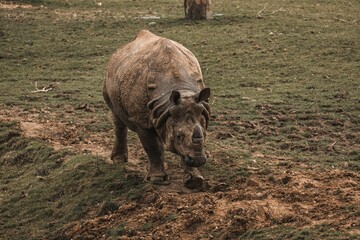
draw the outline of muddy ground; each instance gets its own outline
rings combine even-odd
[[[99,215],[97,209],[102,206],[94,207],[84,219],[66,224],[61,231],[51,234],[51,239],[166,239],[170,238],[181,239],[234,239],[241,236],[255,239],[259,237],[266,238],[274,236],[280,239],[287,238],[301,239],[314,238],[332,239],[333,237],[341,239],[354,239],[360,234],[358,205],[360,205],[360,176],[358,172],[313,166],[300,162],[293,162],[289,159],[280,157],[255,154],[258,159],[262,159],[265,163],[260,167],[247,166],[246,174],[235,176],[229,181],[222,181],[206,175],[206,182],[203,189],[193,191],[182,186],[181,168],[174,163],[168,171],[170,176],[170,186],[149,185],[140,197],[132,201],[118,198],[118,209],[112,209]],[[59,150],[66,148],[76,152],[88,153],[100,156],[108,160],[108,164],[112,164],[108,157],[110,153],[112,140],[112,131],[100,134],[96,134],[81,127],[92,121],[78,122],[70,126],[54,120],[58,118],[50,111],[24,111],[15,108],[1,110],[0,121],[19,122],[23,135],[28,138],[40,139]],[[142,181],[146,173],[145,168],[146,157],[138,141],[130,145],[129,162],[126,167],[132,171],[136,180]],[[210,132],[210,141],[215,141],[221,132]],[[72,112],[68,110],[70,119]],[[72,111],[74,114],[80,109]]]

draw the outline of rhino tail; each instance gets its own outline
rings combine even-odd
[[[112,108],[112,104],[110,98],[107,93],[106,88],[105,82],[104,82],[103,86],[103,90],[102,94],[103,92],[103,97],[106,103],[111,110]]]

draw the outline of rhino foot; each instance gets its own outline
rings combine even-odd
[[[168,176],[166,172],[158,170],[159,171],[152,170],[154,171],[149,171],[149,166],[146,167],[148,168],[146,168],[148,172],[146,178],[145,176],[145,181],[149,181],[154,184],[159,185],[166,185],[170,184],[168,180]]]
[[[185,162],[186,161],[182,161],[182,166],[184,170],[184,174],[183,179],[184,186],[190,189],[200,189],[203,187],[204,179],[200,172],[197,168],[193,167],[189,167]]]
[[[151,178],[151,176],[147,178],[149,182],[150,181],[152,184],[159,185],[168,185],[170,184],[168,180],[168,176],[167,175],[165,176],[152,176]]]
[[[193,175],[189,173],[186,173],[183,178],[183,180],[184,186],[190,189],[198,189],[202,188],[204,180],[204,178],[200,175]]]
[[[145,181],[149,181],[153,184],[158,185],[168,185],[170,184],[168,180],[168,176],[166,175],[162,175],[152,176],[148,174],[145,179]]]
[[[114,151],[111,155],[111,160],[115,163],[123,163],[128,162],[128,156],[129,155],[125,154],[114,153]]]

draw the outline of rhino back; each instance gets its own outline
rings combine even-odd
[[[136,39],[118,50],[113,55],[108,63],[107,68],[104,86],[112,104],[114,111],[129,125],[133,125],[134,127],[149,128],[153,127],[149,117],[150,112],[147,108],[147,103],[154,99],[170,93],[173,90],[191,90],[196,92],[204,88],[201,70],[198,61],[190,51],[178,43],[157,36],[145,30],[138,33]]]

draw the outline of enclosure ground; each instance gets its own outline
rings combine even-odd
[[[357,29],[360,4],[357,0],[336,2],[322,1],[212,1],[213,20],[205,21],[187,21],[183,19],[183,1],[85,1],[24,1],[0,1],[0,67],[2,71],[0,83],[0,235],[4,239],[166,239],[170,238],[179,239],[358,239],[360,235],[360,81],[360,33]],[[169,185],[155,185],[145,182],[147,158],[135,133],[129,132],[129,164],[114,165],[109,158],[113,142],[113,128],[110,114],[102,98],[101,89],[105,66],[111,55],[118,47],[133,39],[140,29],[148,29],[156,34],[176,40],[191,50],[201,63],[205,84],[213,90],[210,102],[212,111],[206,146],[209,162],[201,169],[206,181],[202,189],[190,190],[182,185],[183,174],[177,156],[166,153],[167,171],[170,177]]]

